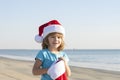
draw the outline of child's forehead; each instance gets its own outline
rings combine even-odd
[[[51,33],[50,36],[62,36],[62,34],[60,33]]]

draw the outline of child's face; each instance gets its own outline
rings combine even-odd
[[[55,34],[51,35],[48,37],[49,47],[55,49],[56,49],[61,45],[62,39],[61,35],[59,34]]]

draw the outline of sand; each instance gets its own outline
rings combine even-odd
[[[32,69],[34,62],[30,61],[26,61],[16,60],[4,58],[0,57],[0,80],[40,80],[40,76],[36,76],[32,75]],[[71,66],[70,69],[71,67],[72,74],[69,78],[69,80],[120,80],[120,72],[110,71],[105,70],[93,69],[87,68],[75,67]]]

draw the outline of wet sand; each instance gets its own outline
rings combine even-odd
[[[11,59],[5,58],[0,57],[0,80],[40,80],[40,76],[34,76],[32,73],[32,69],[34,62],[30,61],[24,61]],[[120,80],[120,72],[110,71],[105,70],[93,69],[87,68],[75,67],[71,66],[70,69],[71,67],[72,74],[69,78],[69,80]]]

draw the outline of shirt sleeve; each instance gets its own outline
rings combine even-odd
[[[35,58],[36,59],[38,59],[42,61],[43,63],[44,57],[44,56],[42,51],[39,51]]]

